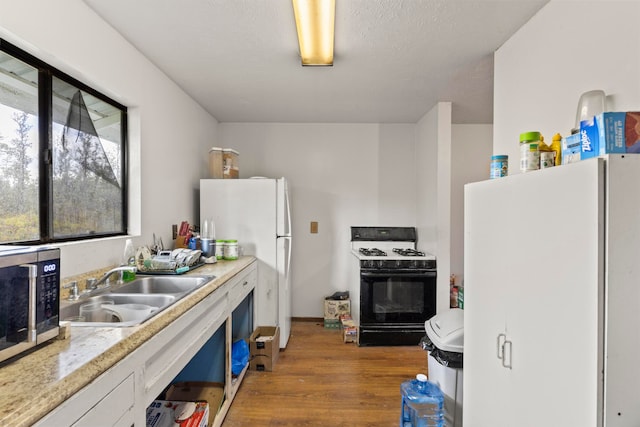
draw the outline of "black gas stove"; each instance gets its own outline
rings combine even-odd
[[[415,227],[352,227],[352,252],[359,261],[360,284],[352,295],[352,299],[358,298],[357,304],[351,304],[358,312],[352,311],[352,316],[359,324],[359,345],[417,345],[424,334],[424,322],[435,315],[436,293],[436,261],[435,256],[416,249],[417,237]]]

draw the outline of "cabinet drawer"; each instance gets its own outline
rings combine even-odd
[[[229,299],[231,303],[232,307],[234,307],[236,303],[240,301],[254,289],[257,281],[257,277],[256,270],[252,269],[250,272],[239,278],[232,285],[229,291]]]
[[[132,374],[110,392],[101,400],[88,412],[72,425],[74,427],[92,427],[100,425],[105,426],[128,426],[132,425],[133,417],[132,409],[134,404],[134,376]]]

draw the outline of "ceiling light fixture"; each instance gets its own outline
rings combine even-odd
[[[334,35],[335,11],[335,0],[292,0],[295,16],[302,66],[328,66],[333,65]]]

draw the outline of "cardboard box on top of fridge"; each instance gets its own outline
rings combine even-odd
[[[581,157],[581,153],[580,132],[573,134],[562,138],[562,149],[561,160],[563,165],[573,163],[580,161]]]
[[[581,122],[580,129],[581,153],[581,159],[585,159],[601,155],[615,153],[636,153],[640,152],[640,112],[606,112],[596,116],[592,119]]]
[[[147,409],[146,414],[146,427],[207,427],[209,412],[209,406],[207,402],[194,402],[154,400]]]
[[[267,326],[258,326],[249,338],[250,356],[250,369],[260,371],[272,371],[279,354],[280,332],[279,327]]]

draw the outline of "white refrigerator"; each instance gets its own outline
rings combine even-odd
[[[464,322],[464,426],[539,426],[624,427],[640,426],[640,402],[638,398],[640,337],[640,218],[640,154],[604,156],[567,165],[465,185]]]
[[[291,226],[289,197],[286,179],[252,178],[248,179],[204,179],[200,181],[200,220],[212,219],[215,223],[215,238],[224,240],[229,239],[237,239],[243,255],[254,255],[258,260],[258,282],[255,293],[256,326],[280,326],[280,348],[285,348],[289,339],[291,326],[291,286],[290,271],[291,249]]]

